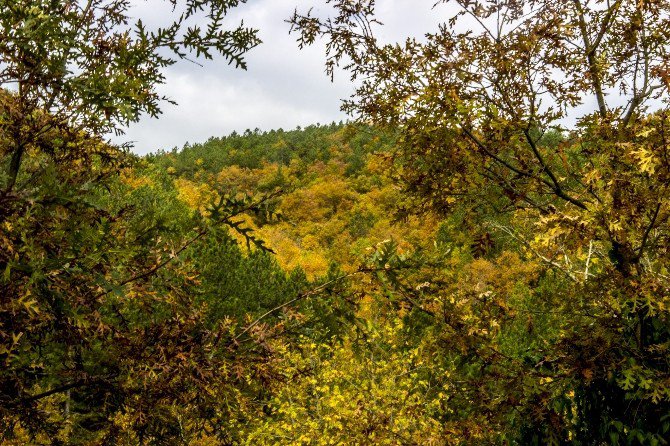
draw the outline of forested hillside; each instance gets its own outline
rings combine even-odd
[[[157,117],[167,99],[160,92],[168,68],[180,61],[218,58],[245,69],[244,54],[260,43],[256,30],[223,22],[239,0],[165,0],[165,26],[152,27],[132,15],[131,3],[124,0],[0,0],[0,445],[590,445],[668,445],[670,441],[670,121],[670,3],[666,1],[443,1],[459,11],[424,37],[387,45],[372,32],[380,25],[373,0],[328,0],[329,11],[296,10],[288,22],[300,48],[325,40],[326,73],[349,72],[355,92],[342,106],[355,120],[292,130],[247,131],[141,157],[109,140],[145,115]]]
[[[330,125],[326,126],[312,126],[303,130],[260,132],[248,132],[217,139],[213,138],[203,144],[187,145],[183,149],[148,157],[153,168],[170,173],[180,199],[193,208],[206,212],[208,202],[219,190],[234,198],[255,197],[278,192],[277,196],[263,203],[267,216],[256,216],[244,222],[256,230],[255,234],[273,251],[282,267],[289,272],[298,266],[311,278],[323,275],[333,266],[349,272],[356,268],[369,247],[388,239],[394,239],[407,249],[430,241],[437,222],[426,218],[420,225],[417,219],[398,225],[393,224],[403,196],[388,174],[383,157],[390,155],[393,145],[393,137],[363,126]]]
[[[249,444],[306,443],[442,443],[461,440],[441,427],[438,414],[446,409],[448,365],[435,357],[439,350],[433,319],[438,307],[424,300],[432,284],[433,267],[451,269],[452,281],[465,289],[464,276],[477,288],[496,277],[498,265],[483,258],[495,248],[488,232],[473,237],[454,230],[450,221],[425,212],[421,217],[409,215],[404,207],[413,203],[394,181],[391,159],[395,150],[395,136],[366,125],[333,124],[289,131],[247,132],[148,156],[126,181],[140,188],[156,187],[155,177],[169,177],[178,201],[189,207],[194,214],[207,217],[222,195],[231,200],[247,200],[251,197],[269,197],[258,210],[237,219],[263,246],[250,243],[242,258],[273,258],[294,284],[309,291],[301,295],[284,290],[285,305],[263,323],[278,317],[282,328],[278,369],[264,398],[253,397],[249,407],[264,410],[245,414],[254,417],[240,429],[238,440]],[[257,274],[226,273],[230,260],[215,254],[196,266],[206,291],[203,297],[221,318],[244,314],[260,314],[269,309],[258,305],[270,283],[260,268]],[[529,272],[511,251],[502,260],[521,270],[500,281],[514,286],[518,277]],[[233,236],[242,247],[248,239],[233,230]],[[223,286],[236,276],[238,289]],[[478,421],[467,415],[467,423],[477,430]],[[219,251],[204,241],[205,251]]]

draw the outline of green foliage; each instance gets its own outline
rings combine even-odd
[[[198,293],[200,301],[207,303],[209,320],[215,323],[226,317],[233,317],[241,321],[246,314],[260,314],[279,305],[292,296],[297,296],[307,285],[306,279],[298,270],[289,275],[282,270],[271,255],[261,250],[250,251],[246,254],[241,250],[238,244],[225,233],[221,234],[216,233],[208,236],[194,249],[191,255],[194,261],[194,268],[198,273],[199,284],[194,291]]]
[[[351,148],[351,153],[346,154],[341,158],[347,165],[347,176],[355,175],[364,165],[365,155],[385,147],[391,142],[388,137],[383,140],[378,139],[382,135],[364,126],[359,126],[348,128],[343,123],[327,125],[314,125],[289,131],[275,130],[265,132],[248,130],[242,135],[236,133],[220,138],[210,138],[207,142],[200,144],[186,145],[180,150],[174,149],[169,152],[160,151],[150,158],[164,168],[173,168],[176,175],[192,178],[199,169],[216,174],[228,166],[237,166],[247,169],[259,169],[265,162],[281,166],[288,166],[297,161],[310,165],[317,161],[328,162],[344,144]]]
[[[228,11],[239,4],[239,0],[166,0],[161,7],[175,11],[173,20],[161,28],[149,29],[140,20],[134,21],[129,15],[130,1],[95,0],[88,2],[71,1],[21,1],[7,0],[0,5],[0,30],[2,34],[0,82],[3,88],[15,84],[20,100],[18,105],[25,116],[14,114],[10,121],[15,128],[28,125],[26,137],[36,133],[33,111],[48,111],[57,121],[82,126],[93,133],[101,135],[131,121],[136,121],[142,113],[158,116],[161,97],[155,88],[164,81],[162,69],[191,54],[207,58],[220,55],[239,67],[246,67],[241,55],[259,42],[255,31],[242,26],[229,30],[224,28],[223,20]],[[205,30],[192,25],[195,16],[203,11],[208,12]]]

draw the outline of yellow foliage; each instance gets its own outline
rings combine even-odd
[[[153,182],[148,176],[144,175],[139,175],[134,171],[128,169],[123,171],[120,177],[121,182],[133,189],[136,189],[144,186],[153,187]]]
[[[214,196],[214,191],[205,183],[197,184],[185,178],[178,178],[173,181],[178,192],[178,198],[192,209],[203,211]]]
[[[224,190],[236,190],[243,193],[251,193],[257,188],[259,181],[259,173],[253,170],[244,168],[237,166],[230,166],[220,171],[217,176],[216,180],[218,185]]]
[[[330,348],[326,345],[317,345],[307,339],[303,339],[297,349],[285,355],[285,375],[292,378],[277,390],[271,404],[273,416],[260,423],[249,433],[245,445],[321,445],[344,444],[406,444],[438,445],[449,444],[449,436],[445,435],[444,426],[430,415],[443,407],[441,396],[428,382],[422,372],[427,364],[420,349],[400,350],[379,348],[378,344],[383,340],[393,343],[403,325],[398,319],[369,333],[368,343],[360,347],[370,353],[358,355],[350,340]],[[301,370],[309,370],[309,373],[296,373]]]

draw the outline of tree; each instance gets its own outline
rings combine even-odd
[[[360,83],[353,98],[345,103],[344,109],[401,135],[393,160],[398,178],[416,200],[411,211],[434,210],[451,217],[459,214],[461,231],[491,231],[498,246],[512,246],[527,259],[543,263],[542,277],[561,276],[550,289],[534,286],[532,293],[557,301],[555,326],[562,326],[558,336],[544,337],[544,346],[534,346],[525,358],[505,359],[500,337],[488,335],[477,341],[467,362],[483,371],[470,387],[478,395],[485,388],[487,409],[496,418],[523,414],[525,426],[510,434],[516,441],[663,444],[667,439],[670,390],[668,288],[668,242],[670,209],[667,205],[670,164],[667,158],[668,84],[670,3],[663,1],[440,1],[454,10],[454,17],[421,40],[409,39],[403,44],[380,44],[372,30],[376,24],[374,0],[333,0],[335,18],[296,13],[291,20],[301,47],[324,37],[327,41],[327,72],[332,75],[341,63]],[[446,330],[455,330],[467,337],[477,323],[471,314],[459,320],[462,308],[445,306],[441,322]],[[482,386],[482,379],[489,384],[504,363],[507,368],[503,388]],[[499,321],[503,333],[514,325],[507,308]],[[551,395],[559,388],[571,397],[559,404]],[[511,296],[490,285],[488,291],[509,300]],[[534,388],[511,373],[530,378]],[[489,298],[490,311],[501,302]]]
[[[129,0],[59,0],[0,1],[0,284],[0,439],[58,444],[105,442],[112,444],[187,441],[218,424],[221,438],[230,433],[222,426],[230,419],[218,403],[228,397],[231,409],[240,400],[238,388],[217,385],[244,377],[242,360],[234,378],[228,365],[237,358],[231,349],[228,321],[206,326],[206,307],[196,304],[189,293],[194,281],[192,264],[182,253],[199,240],[233,222],[232,216],[253,208],[254,203],[215,202],[207,219],[188,213],[172,194],[123,182],[137,160],[124,149],[105,143],[105,135],[137,120],[142,113],[158,116],[163,99],[157,92],[165,67],[190,56],[210,58],[217,54],[244,68],[243,53],[258,43],[256,32],[240,25],[227,31],[223,19],[239,0],[205,0],[165,1],[175,17],[165,27],[149,30],[141,21],[131,24]],[[205,27],[190,22],[205,14]]]
[[[0,86],[14,90],[17,99],[14,107],[3,107],[5,134],[11,137],[7,149],[11,155],[5,194],[14,186],[26,148],[51,128],[69,127],[96,135],[103,135],[139,118],[143,112],[155,117],[160,113],[159,102],[163,99],[155,88],[164,81],[163,69],[180,59],[188,59],[189,54],[210,58],[217,53],[239,67],[246,68],[241,54],[259,43],[256,32],[241,25],[231,30],[225,30],[223,20],[229,9],[238,5],[240,0],[183,1],[171,0],[165,2],[166,6],[176,9],[177,19],[161,28],[149,29],[140,20],[129,26],[130,1],[124,0],[95,0],[84,2],[65,0],[61,1],[8,1],[3,3],[0,26],[2,32]],[[208,13],[206,27],[191,23],[203,10]],[[49,114],[49,123],[40,122],[35,114]]]

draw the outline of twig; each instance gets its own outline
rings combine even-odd
[[[589,244],[589,250],[586,262],[584,274],[584,281],[588,280],[590,262],[593,250],[593,240],[591,240]]]
[[[573,281],[577,283],[577,280],[573,274],[554,261],[544,256],[534,249],[530,243],[526,240],[517,234],[511,229],[493,222],[488,222],[492,227],[496,229],[501,230],[523,244],[535,255],[546,263],[562,272],[569,278]]]
[[[358,274],[377,271],[377,269],[367,268],[362,267],[351,273],[344,274],[334,278],[308,291],[300,293],[294,298],[275,307],[267,311],[248,325],[237,335],[229,342],[229,345],[238,341],[243,336],[265,319],[267,317],[297,302],[320,293],[322,291],[331,285]]]
[[[96,300],[110,293],[115,289],[136,281],[150,276],[154,274],[173,260],[186,249],[206,235],[210,230],[207,226],[197,232],[194,236],[182,245],[179,249],[175,251],[165,260],[159,263],[153,267],[147,270],[130,277],[111,287],[101,292],[94,297]],[[265,196],[261,199],[248,205],[238,210],[219,220],[220,223],[224,223],[229,220],[252,209],[282,193],[280,190]]]

